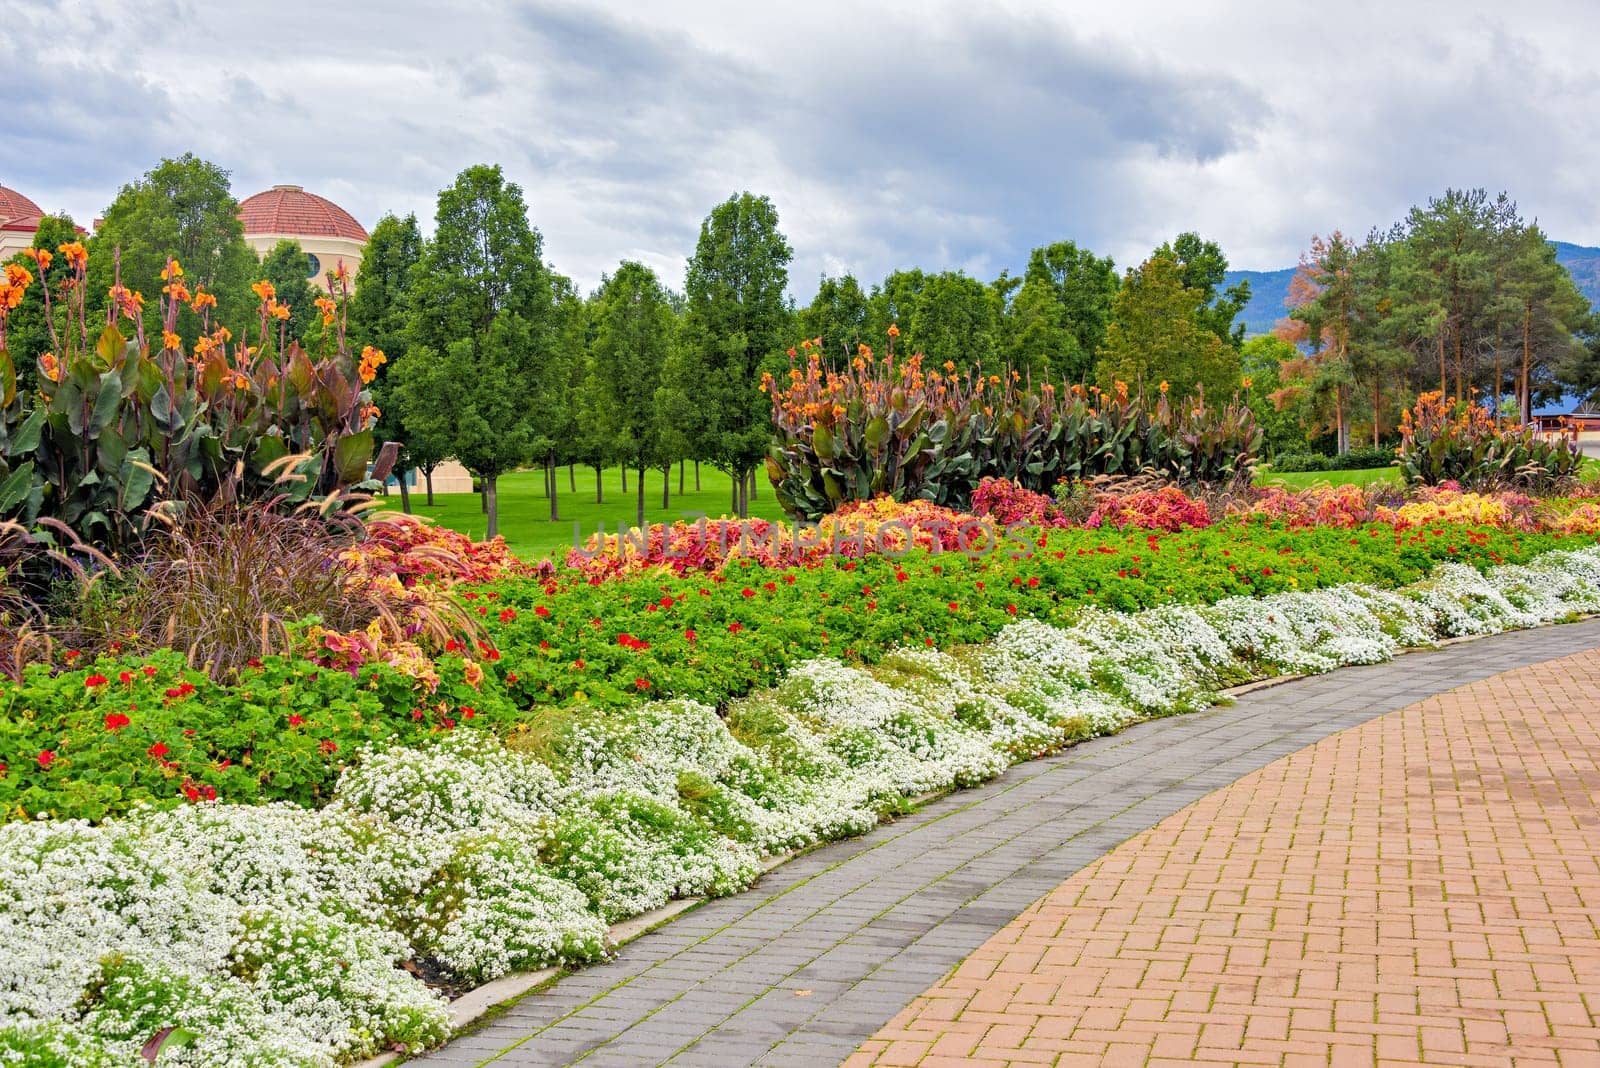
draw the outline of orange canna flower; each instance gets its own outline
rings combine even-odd
[[[194,311],[198,313],[204,308],[209,307],[215,308],[217,303],[215,296],[204,291],[203,287],[196,286],[191,306]]]
[[[272,301],[275,297],[276,293],[274,285],[268,280],[263,280],[256,283],[252,284],[251,289],[263,302]]]
[[[46,249],[27,248],[23,250],[22,254],[36,262],[41,272],[47,270],[52,260],[52,254]]]
[[[168,331],[163,331],[163,342],[165,350],[180,350],[182,344],[180,336],[175,333]]]
[[[291,316],[290,306],[286,304],[281,304],[273,300],[268,305],[270,313],[276,318],[281,321],[287,321]]]
[[[81,242],[74,241],[58,246],[57,250],[67,262],[72,269],[77,270],[86,267],[87,259],[87,251]]]
[[[45,352],[39,359],[41,372],[51,381],[60,381],[61,371],[57,359],[53,353]]]
[[[1169,392],[1169,384],[1166,380],[1162,380],[1158,387],[1159,392],[1164,395]]]
[[[888,337],[900,337],[900,331],[896,323],[891,323],[887,331]]]

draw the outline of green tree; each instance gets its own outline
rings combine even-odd
[[[875,286],[868,303],[868,344],[876,348],[884,339],[889,325],[897,325],[902,334],[897,348],[909,353],[922,353],[930,364],[937,366],[949,362],[962,369],[1001,363],[1001,293],[961,272],[927,273],[916,269],[892,272],[881,285]]]
[[[596,402],[594,411],[616,457],[636,471],[636,522],[641,528],[645,522],[645,472],[650,466],[661,464],[664,453],[657,399],[674,332],[673,314],[664,290],[653,272],[642,264],[628,261],[602,283],[593,306],[595,329],[590,361],[591,393]]]
[[[50,278],[64,276],[65,268],[57,254],[57,264],[40,280],[37,263],[19,252],[6,263],[22,267],[36,278],[25,292],[21,304],[9,313],[6,329],[6,347],[15,367],[18,391],[30,394],[37,385],[37,357],[58,347],[46,318],[43,285]],[[60,246],[79,239],[77,229],[70,217],[45,215],[29,246],[35,249],[45,249],[55,255]],[[57,331],[64,328],[64,310],[57,308]]]
[[[1165,381],[1178,397],[1203,389],[1206,397],[1215,400],[1229,396],[1239,386],[1239,353],[1219,338],[1204,315],[1204,293],[1183,284],[1182,265],[1167,255],[1157,255],[1126,274],[1112,305],[1111,319],[1096,370],[1102,386],[1110,389],[1118,380],[1129,384],[1141,393],[1148,393]]]
[[[1246,279],[1225,290],[1221,289],[1226,277],[1228,261],[1218,243],[1204,240],[1195,232],[1184,232],[1171,242],[1160,247],[1155,254],[1176,260],[1180,265],[1183,286],[1200,292],[1199,320],[1226,343],[1237,349],[1243,344],[1244,325],[1233,322],[1250,299],[1251,288]]]
[[[855,355],[859,344],[874,344],[867,335],[868,297],[852,274],[847,274],[837,279],[822,277],[818,291],[812,303],[798,313],[798,327],[802,338],[819,339],[824,357],[849,359]]]
[[[520,187],[505,180],[499,166],[477,165],[462,171],[453,185],[439,193],[434,238],[428,245],[412,284],[411,345],[395,375],[412,391],[425,382],[429,394],[401,403],[405,419],[418,421],[427,436],[451,442],[448,452],[482,480],[489,537],[498,533],[498,477],[534,456],[556,420],[549,399],[560,396],[552,278],[541,258],[541,236],[529,223]]]
[[[1492,198],[1482,188],[1469,190],[1447,189],[1441,197],[1430,199],[1425,207],[1413,207],[1403,226],[1403,254],[1406,261],[1396,279],[1402,287],[1395,298],[1426,311],[1437,354],[1439,390],[1446,395],[1466,396],[1476,369],[1475,364],[1484,335],[1494,329],[1494,261],[1505,246],[1499,235],[1520,225],[1515,203],[1503,192]]]
[[[397,441],[402,447],[396,467],[401,484],[413,468],[422,473],[429,506],[434,503],[432,476],[434,469],[448,457],[447,444],[410,429],[401,417],[401,406],[395,401],[389,379],[392,371],[406,355],[409,346],[410,292],[425,247],[415,214],[400,217],[387,213],[369,235],[348,307],[348,328],[353,349],[369,345],[384,351],[389,361],[380,366],[371,388],[381,413],[375,433],[379,441]]]
[[[1295,345],[1273,335],[1259,335],[1246,341],[1241,350],[1243,396],[1262,428],[1268,454],[1272,455],[1306,449],[1308,430],[1313,424],[1304,399],[1297,392],[1285,393],[1282,367],[1300,358],[1301,354]]]
[[[244,240],[237,204],[230,191],[228,172],[190,153],[174,159],[165,159],[136,182],[124,186],[107,210],[89,246],[88,297],[103,302],[116,272],[114,253],[119,256],[122,284],[143,294],[153,307],[162,285],[160,274],[169,256],[179,260],[191,289],[201,284],[218,299],[215,320],[238,327],[246,323],[255,303],[249,284],[261,277],[259,261]],[[185,311],[180,318],[180,332],[189,341],[198,326],[198,318]]]
[[[1561,378],[1582,386],[1581,377],[1570,370],[1586,351],[1579,336],[1594,329],[1591,305],[1576,286],[1569,272],[1556,259],[1555,248],[1536,224],[1517,228],[1509,237],[1501,301],[1509,306],[1509,316],[1501,315],[1501,322],[1509,321],[1516,360],[1515,394],[1523,423],[1531,421],[1534,398],[1541,393],[1551,396],[1561,393]],[[1498,396],[1501,380],[1497,358],[1495,392]]]
[[[296,240],[285,239],[278,242],[261,262],[260,273],[262,278],[272,283],[279,303],[288,306],[290,313],[287,330],[289,338],[303,342],[312,323],[320,323],[320,313],[312,301],[321,293],[314,290],[310,280],[311,272],[310,259]]]
[[[739,516],[747,516],[751,474],[766,453],[770,439],[770,403],[759,387],[761,372],[788,347],[791,315],[784,296],[792,250],[779,228],[778,212],[769,199],[746,192],[734,195],[714,209],[704,222],[686,274],[684,340],[669,386],[678,395],[677,409],[686,413],[689,422],[680,428],[699,456],[733,477],[733,508]]]
[[[1113,261],[1108,257],[1103,259],[1067,240],[1033,250],[1019,288],[1009,307],[1008,361],[1017,369],[1074,382],[1085,382],[1093,368],[1095,355],[1103,345],[1118,284]]]

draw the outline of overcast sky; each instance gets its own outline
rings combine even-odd
[[[293,182],[339,202],[370,228],[384,212],[414,212],[431,231],[434,196],[464,165],[497,161],[522,188],[552,264],[587,288],[622,258],[644,260],[677,288],[704,214],[737,189],[770,194],[795,252],[790,290],[807,302],[821,273],[852,271],[869,283],[896,266],[964,269],[985,279],[1022,265],[1031,246],[1069,237],[1126,265],[1185,228],[1221,242],[1236,268],[1289,266],[1314,232],[1364,233],[1450,185],[1504,188],[1557,239],[1600,245],[1600,4],[1579,2],[1295,3],[1290,0],[1129,0],[1047,3],[833,2],[781,5],[732,0],[590,4],[383,0],[235,2],[5,0],[0,9],[0,70],[6,71],[7,102],[0,110],[0,182],[86,222],[159,158],[191,150],[231,171],[238,196]]]

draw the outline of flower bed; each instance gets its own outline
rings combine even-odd
[[[395,962],[414,958],[465,984],[540,964],[594,959],[604,953],[604,924],[682,895],[729,893],[751,882],[763,855],[865,829],[919,791],[986,780],[1013,761],[1144,718],[1204,706],[1219,687],[1261,675],[1383,660],[1405,645],[1550,621],[1600,608],[1600,550],[1592,547],[1484,569],[1446,562],[1401,591],[1352,584],[1161,606],[1130,614],[1081,603],[1055,623],[1028,618],[1000,624],[986,641],[945,652],[913,645],[886,650],[873,665],[819,656],[796,661],[776,687],[754,691],[718,710],[693,698],[636,702],[611,709],[568,704],[497,738],[486,732],[451,733],[432,745],[387,744],[343,771],[326,806],[201,804],[145,810],[94,826],[78,820],[14,821],[0,832],[0,1052],[25,1063],[136,1065],[145,1042],[166,1032],[160,1063],[203,1065],[329,1065],[395,1046],[417,1048],[443,1039],[448,1024],[441,998]]]
[[[557,704],[619,709],[647,700],[686,697],[718,705],[779,682],[792,665],[820,655],[871,665],[903,647],[946,648],[985,641],[1019,617],[1062,621],[1086,606],[1127,611],[1361,582],[1388,588],[1419,580],[1442,562],[1459,561],[1481,567],[1524,560],[1565,543],[1565,535],[1450,524],[1403,530],[1384,525],[1292,530],[1262,523],[1231,522],[1172,533],[1107,528],[1037,531],[986,556],[951,551],[813,558],[808,566],[765,566],[748,559],[727,561],[720,572],[678,575],[668,570],[628,570],[598,584],[580,575],[519,575],[458,592],[483,634],[474,642],[450,641],[436,658],[375,635],[307,631],[300,656],[262,658],[235,678],[220,682],[186,666],[178,653],[103,658],[62,673],[35,664],[20,686],[0,685],[0,812],[99,819],[138,804],[177,805],[192,800],[326,802],[342,767],[365,747],[419,744],[460,731],[505,734],[534,727]],[[404,599],[440,597],[436,587],[395,588]]]

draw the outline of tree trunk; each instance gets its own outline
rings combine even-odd
[[[678,487],[678,492],[681,497],[685,493],[685,488],[686,460],[680,459],[678,466],[679,470]]]
[[[730,490],[731,494],[730,505],[730,513],[735,517],[739,516],[741,475],[730,473]]]
[[[1336,451],[1341,456],[1348,451],[1348,429],[1345,418],[1346,397],[1344,384],[1340,384],[1336,388],[1335,394],[1336,414]]]
[[[597,505],[603,504],[603,467],[599,464],[593,465],[596,480],[595,485],[596,494],[595,499]]]
[[[407,478],[409,471],[400,471],[397,478],[403,513],[409,515],[412,511]],[[385,482],[385,491],[388,486]]]
[[[1531,316],[1532,302],[1526,302],[1523,329],[1523,351],[1520,386],[1522,422],[1525,426],[1532,421],[1530,384],[1531,374]]]
[[[568,463],[569,482],[569,492],[576,494],[576,488],[575,463]]]
[[[429,507],[435,506],[433,479],[433,469],[430,467],[423,471],[426,489],[426,500]]]
[[[1464,366],[1461,335],[1459,330],[1454,335],[1454,352],[1456,379],[1456,394],[1458,399],[1467,400],[1468,396],[1464,380]]]
[[[1442,324],[1438,337],[1438,350],[1440,377],[1440,388],[1441,402],[1448,396],[1448,382],[1446,362],[1445,329]]]
[[[482,514],[487,515],[489,511],[488,490],[486,478],[480,480],[480,505]]]
[[[486,539],[493,539],[498,533],[497,475],[485,475],[484,480],[484,501],[487,514],[487,526]]]
[[[621,474],[621,492],[625,495],[628,491],[628,478],[627,480],[628,469],[625,462],[620,466]]]
[[[1498,420],[1499,406],[1502,395],[1503,380],[1502,369],[1502,355],[1497,335],[1495,350],[1493,399],[1492,404],[1492,416]]]
[[[749,499],[753,500],[759,497],[757,477],[757,469],[752,468],[749,474]]]
[[[636,516],[636,526],[641,530],[645,530],[645,480],[644,476],[645,468],[642,464],[637,473]]]
[[[1381,377],[1375,375],[1373,386],[1373,449],[1379,448],[1381,443]]]
[[[701,492],[701,483],[700,462],[698,459],[694,461],[694,471],[695,489],[697,493]]]
[[[669,462],[662,467],[663,480],[662,497],[662,507],[664,511],[670,508],[671,467],[671,463]],[[663,522],[667,518],[664,515]]]
[[[560,520],[558,504],[558,490],[559,486],[558,473],[555,457],[553,452],[548,456],[547,463],[549,478],[550,521],[555,522]]]

